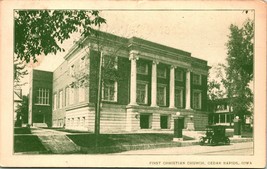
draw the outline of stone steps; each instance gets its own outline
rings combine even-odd
[[[48,127],[46,123],[33,123],[33,127],[38,127],[36,128],[40,127],[40,128],[44,127]]]

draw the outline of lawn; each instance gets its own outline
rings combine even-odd
[[[31,134],[31,129],[26,127],[15,127],[14,130],[14,134]]]
[[[90,150],[92,150],[88,152],[93,153],[111,153],[125,151],[131,149],[144,149],[158,146],[166,144],[170,145],[171,144],[176,144],[172,141],[173,139],[173,134],[169,134],[149,133],[141,133],[139,134],[102,134],[99,136],[98,143],[98,149],[95,149],[95,135],[93,134],[83,134],[67,135],[73,142],[79,146],[84,147],[85,147]],[[193,138],[188,137],[184,136],[184,140],[193,140]]]
[[[45,152],[46,150],[42,144],[37,136],[33,135],[15,135],[14,138],[14,152]]]
[[[32,135],[31,133],[31,129],[27,127],[15,127],[14,130],[14,151],[15,153],[22,152],[46,152],[46,150],[39,139],[36,135]]]

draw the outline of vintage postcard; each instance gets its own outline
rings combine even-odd
[[[4,167],[142,167],[165,168],[264,168],[266,164],[266,3],[261,1],[108,1],[15,1],[0,1],[1,42],[1,57],[0,68],[1,110],[0,165]]]

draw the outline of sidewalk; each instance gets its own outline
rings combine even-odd
[[[52,153],[59,154],[66,154],[75,153],[79,152],[80,148],[75,144],[66,136],[67,132],[58,131],[49,129],[35,128],[32,129],[32,134],[37,135],[40,140],[46,149]]]
[[[127,151],[119,153],[114,153],[124,155],[122,154],[127,154],[138,155],[136,154],[149,155],[153,154],[168,155],[172,154],[179,155],[197,155],[202,154],[200,155],[207,154],[215,154],[220,155],[218,154],[232,155],[236,154],[237,155],[241,155],[239,154],[246,155],[253,155],[253,142],[242,142],[244,143],[240,143],[220,146],[200,146],[194,145],[196,146],[182,147],[175,147],[161,148],[145,150],[137,150]]]

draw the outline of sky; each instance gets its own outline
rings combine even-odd
[[[133,36],[141,38],[189,52],[195,57],[202,59],[207,60],[209,66],[214,66],[220,63],[226,63],[225,60],[227,56],[227,50],[225,45],[228,40],[229,30],[229,26],[233,24],[241,26],[247,18],[253,19],[254,15],[253,10],[246,13],[240,10],[236,11],[217,11],[213,10],[205,11],[180,10],[170,11],[110,11],[101,11],[100,15],[105,18],[107,23],[101,26],[101,30],[120,36],[129,38]],[[29,66],[29,69],[33,68],[41,70],[54,71],[64,60],[63,58],[73,44],[73,40],[79,40],[79,36],[76,32],[69,40],[65,41],[62,45],[66,50],[66,52],[59,53],[56,55],[40,56],[39,63]],[[28,86],[26,85],[23,90],[24,95],[28,93]],[[23,81],[28,81],[28,77],[26,76]]]

